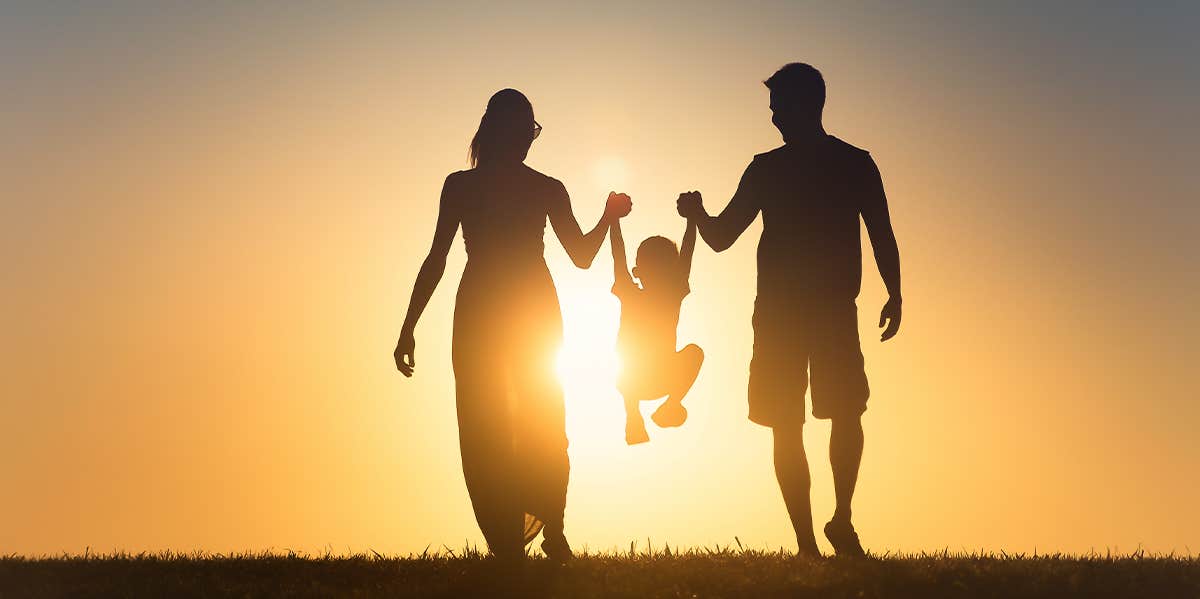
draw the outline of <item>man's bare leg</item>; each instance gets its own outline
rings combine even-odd
[[[866,555],[851,521],[851,503],[858,475],[863,448],[864,438],[860,416],[856,415],[851,417],[833,417],[829,451],[837,504],[833,518],[824,528],[824,532],[839,556],[860,557]]]
[[[810,493],[811,480],[803,440],[803,422],[773,428],[774,440],[774,463],[777,479],[793,526],[796,534],[799,554],[814,556],[820,555],[814,536],[811,510]]]
[[[849,523],[852,515],[851,504],[858,476],[864,445],[864,435],[860,415],[850,417],[838,417],[833,419],[829,448],[829,454],[835,489],[836,505],[833,521]]]

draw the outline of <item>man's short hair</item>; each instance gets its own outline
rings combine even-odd
[[[763,82],[780,101],[794,108],[810,112],[820,113],[824,106],[826,95],[826,89],[824,80],[819,70],[806,63],[789,63],[782,67],[771,76]]]

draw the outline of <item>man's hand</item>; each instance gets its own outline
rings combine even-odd
[[[610,222],[626,216],[630,213],[632,207],[632,203],[630,198],[627,194],[614,192],[610,192],[608,196],[604,213],[604,218]]]
[[[411,377],[415,367],[415,340],[412,332],[403,332],[399,339],[394,353],[394,357],[397,368],[405,377]]]
[[[901,298],[891,297],[882,308],[878,326],[883,329],[886,321],[886,327],[882,333],[881,338],[881,342],[889,340],[896,335],[901,323],[902,303]]]
[[[680,216],[689,219],[696,219],[707,215],[702,203],[702,197],[699,191],[691,191],[689,192],[681,193],[677,201],[677,210]]]

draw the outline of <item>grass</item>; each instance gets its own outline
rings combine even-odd
[[[401,557],[372,554],[315,556],[271,553],[226,555],[214,554],[118,554],[28,558],[17,556],[0,557],[0,597],[332,597],[777,597],[867,598],[880,597],[964,598],[987,597],[1152,597],[1200,599],[1200,557],[1165,555],[1024,555],[948,553],[888,555],[862,560],[797,558],[789,554],[727,547],[681,551],[667,547],[638,552],[633,545],[628,553],[585,553],[563,567],[535,557],[519,565],[497,563],[472,548]]]

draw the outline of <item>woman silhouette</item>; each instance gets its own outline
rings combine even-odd
[[[506,558],[523,558],[525,545],[544,527],[543,549],[550,558],[563,561],[572,556],[562,528],[569,470],[563,392],[553,370],[555,354],[562,339],[562,320],[556,291],[543,257],[543,234],[547,219],[576,267],[589,267],[606,235],[609,223],[629,213],[631,202],[624,194],[610,194],[602,218],[590,232],[583,234],[576,220],[564,184],[523,164],[531,144],[541,131],[529,101],[521,92],[509,88],[492,95],[470,147],[471,169],[450,174],[444,184],[432,247],[419,272],[394,357],[399,371],[410,377],[415,366],[414,328],[444,271],[447,252],[461,223],[467,257],[454,312],[452,361],[455,375],[462,467],[477,521],[493,555]]]

